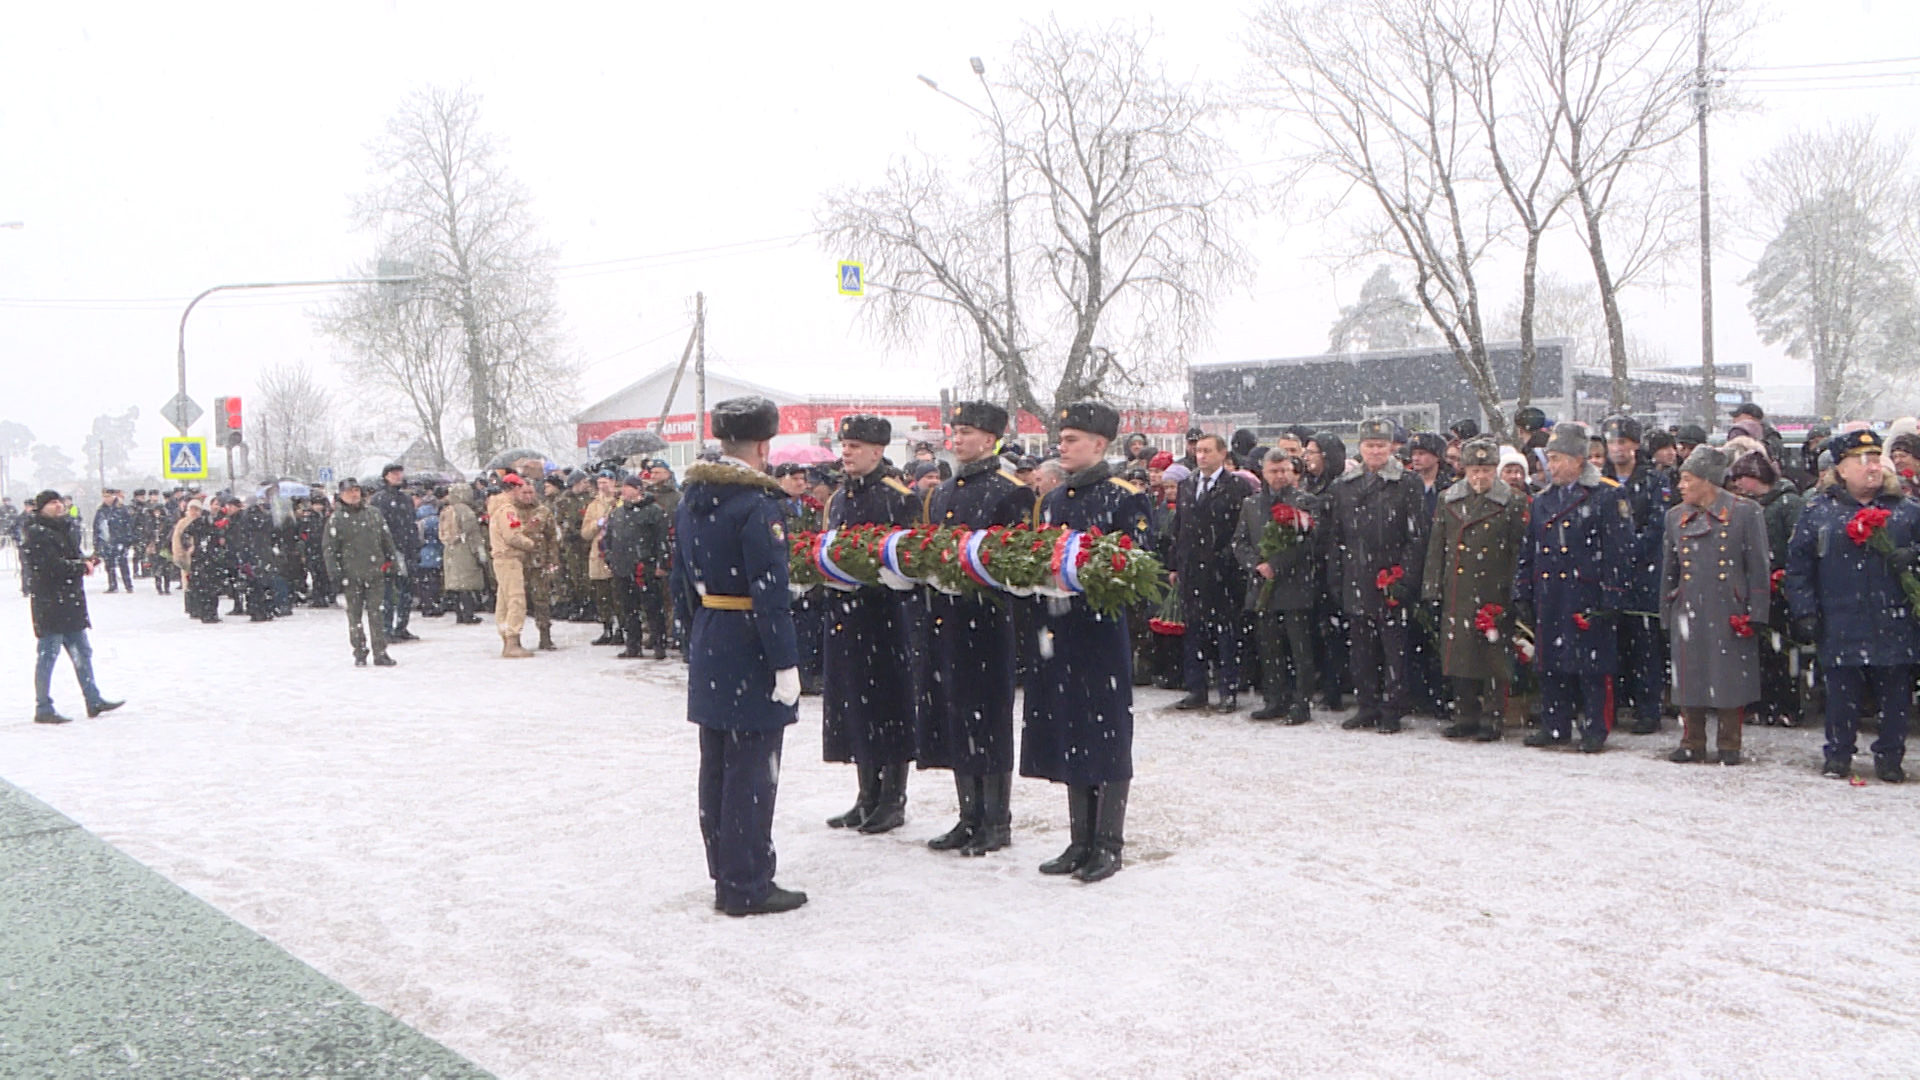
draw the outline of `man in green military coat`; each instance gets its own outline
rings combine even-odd
[[[1429,542],[1422,593],[1427,601],[1441,603],[1440,646],[1443,673],[1454,683],[1456,720],[1441,731],[1444,737],[1498,741],[1502,733],[1501,716],[1511,685],[1511,599],[1516,563],[1526,530],[1526,500],[1497,477],[1501,449],[1491,438],[1469,440],[1460,450],[1464,477],[1444,491]]]

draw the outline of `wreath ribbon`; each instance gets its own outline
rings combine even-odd
[[[982,542],[988,539],[989,535],[985,530],[969,534],[961,551],[961,561],[964,572],[979,585],[1003,591],[1005,587],[992,577],[980,560],[979,549]]]
[[[816,567],[828,580],[850,587],[857,587],[862,583],[845,572],[833,562],[829,550],[836,537],[839,530],[835,529],[822,533],[816,542],[813,554],[813,561]]]

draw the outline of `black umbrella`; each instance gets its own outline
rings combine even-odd
[[[623,460],[634,456],[658,453],[666,449],[666,442],[660,435],[650,429],[632,428],[618,431],[609,435],[600,443],[597,452],[601,458]]]
[[[546,455],[541,451],[525,448],[518,448],[505,450],[495,455],[484,468],[488,470],[511,468],[516,462],[530,459],[542,461],[546,461]]]

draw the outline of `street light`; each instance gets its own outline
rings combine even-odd
[[[347,279],[250,283],[219,285],[206,289],[191,300],[183,312],[179,326],[177,361],[178,389],[177,401],[187,402],[185,331],[188,318],[198,303],[217,292],[239,290],[367,284],[379,285],[409,283],[421,280],[419,275],[382,276]],[[186,435],[189,425],[175,420],[175,425],[182,436]]]
[[[1014,275],[1011,257],[1011,220],[1009,147],[1005,123],[990,84],[985,78],[985,66],[980,56],[969,57],[969,65],[985,91],[992,111],[990,116],[968,102],[940,88],[934,80],[924,75],[916,76],[931,89],[993,124],[999,141],[1001,182],[1001,210],[1003,241],[1003,263],[1005,298],[1007,309],[1007,348],[1018,358],[1018,324],[1014,288]],[[983,386],[983,392],[990,388]]]

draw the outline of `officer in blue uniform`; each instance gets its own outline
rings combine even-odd
[[[1662,694],[1666,683],[1666,652],[1659,624],[1659,599],[1666,511],[1674,502],[1665,480],[1640,453],[1643,431],[1639,421],[1629,416],[1613,416],[1602,422],[1609,463],[1603,476],[1616,481],[1631,510],[1633,537],[1630,558],[1622,573],[1622,605],[1616,643],[1619,674],[1615,684],[1621,698],[1632,702],[1633,720],[1629,730],[1634,734],[1651,734],[1660,730]]]
[[[864,586],[850,592],[833,590],[826,616],[823,693],[823,756],[826,761],[855,763],[860,793],[852,810],[828,820],[829,826],[874,834],[888,832],[904,823],[908,766],[914,759],[918,705],[911,647],[916,595],[877,586]],[[852,415],[842,419],[839,429],[846,480],[826,506],[826,529],[871,524],[911,527],[921,514],[921,502],[883,455],[892,437],[890,421],[874,415]]]
[[[1104,880],[1120,869],[1128,788],[1132,774],[1132,691],[1130,642],[1125,612],[1103,616],[1081,598],[1039,600],[1035,620],[1034,666],[1026,683],[1020,774],[1067,784],[1072,841],[1061,855],[1039,866],[1042,874],[1072,874],[1083,883]],[[1060,409],[1059,459],[1070,475],[1041,502],[1042,523],[1130,536],[1137,546],[1149,541],[1151,506],[1146,493],[1112,474],[1104,456],[1120,425],[1117,412],[1105,404],[1082,401]]]
[[[1882,437],[1870,430],[1838,434],[1829,442],[1837,482],[1809,499],[1789,543],[1783,590],[1790,608],[1795,636],[1803,643],[1816,644],[1826,687],[1825,776],[1851,778],[1857,726],[1869,684],[1882,710],[1879,736],[1872,746],[1877,777],[1888,783],[1904,782],[1903,760],[1911,701],[1911,668],[1920,658],[1920,626],[1896,575],[1914,570],[1920,537],[1920,505],[1902,496],[1899,484],[1882,466]],[[1877,507],[1890,515],[1884,527],[1894,549],[1886,556],[1847,536],[1847,524],[1865,507]]]
[[[1585,714],[1580,750],[1592,754],[1603,751],[1610,717],[1610,677],[1616,672],[1616,622],[1624,596],[1621,580],[1633,549],[1632,507],[1622,495],[1618,483],[1600,475],[1587,459],[1589,436],[1584,425],[1566,420],[1556,425],[1546,446],[1550,486],[1535,498],[1517,566],[1514,599],[1516,616],[1535,630],[1535,667],[1541,684],[1542,714],[1540,729],[1523,740],[1531,747],[1560,746],[1570,742],[1571,715],[1577,707]]]
[[[976,856],[1008,846],[1011,828],[1010,791],[1015,762],[1013,720],[1016,635],[1011,606],[998,596],[952,596],[930,590],[929,645],[931,672],[928,707],[921,716],[918,766],[953,770],[960,816],[952,830],[928,841],[929,848]],[[954,475],[934,489],[927,503],[928,525],[977,529],[1030,522],[1037,495],[1002,463],[995,449],[1009,422],[1006,410],[988,402],[963,402],[950,409],[951,447],[956,460]]]
[[[764,398],[748,397],[719,402],[711,412],[713,434],[721,441],[722,459],[692,466],[677,511],[675,574],[680,575],[687,597],[698,597],[689,638],[688,719],[701,726],[699,793],[700,822],[717,909],[735,916],[785,912],[806,903],[806,894],[777,887],[771,830],[785,727],[795,722],[800,689],[794,628],[789,610],[788,557],[778,484],[764,471],[768,447],[779,426],[778,406]]]

